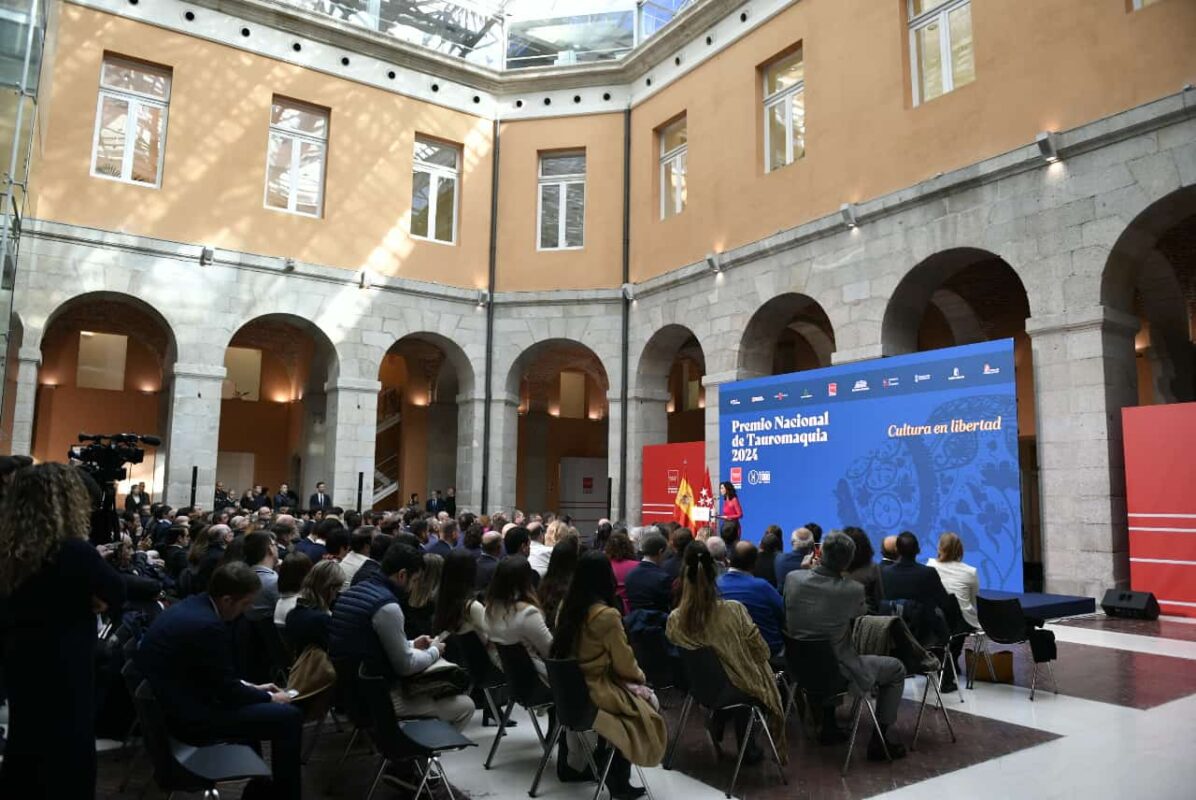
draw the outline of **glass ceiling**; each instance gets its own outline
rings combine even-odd
[[[506,69],[577,64],[618,59],[665,26],[681,10],[697,0],[484,0],[279,0],[284,3],[389,35],[399,40],[494,69]]]

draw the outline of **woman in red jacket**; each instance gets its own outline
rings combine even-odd
[[[729,481],[725,481],[720,484],[720,494],[722,497],[722,514],[721,516],[723,520],[734,520],[737,524],[741,524],[741,520],[743,513],[734,485]]]

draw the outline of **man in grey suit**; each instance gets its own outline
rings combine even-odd
[[[839,664],[839,668],[853,695],[862,696],[877,688],[876,713],[891,756],[897,758],[904,756],[905,747],[889,740],[887,731],[895,720],[903,689],[905,670],[900,660],[888,656],[858,655],[851,640],[852,620],[867,613],[864,585],[842,576],[854,556],[855,546],[851,538],[840,531],[834,531],[823,538],[821,563],[812,569],[792,571],[785,579],[784,595],[788,633],[795,638],[807,640],[830,640]],[[828,744],[845,738],[833,722],[833,707],[826,711],[823,729],[823,742]],[[873,760],[885,760],[885,752],[875,735],[869,745],[868,757]]]

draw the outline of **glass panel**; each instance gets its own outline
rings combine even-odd
[[[687,142],[687,119],[682,119],[668,126],[661,131],[662,153],[666,153]]]
[[[275,102],[272,107],[271,124],[274,127],[290,130],[319,138],[327,138],[327,124],[328,118],[326,113],[312,109],[281,102]]]
[[[320,196],[323,172],[323,162],[324,148],[323,144],[300,141],[298,144],[300,157],[299,173],[296,183],[296,211],[307,214],[318,215],[320,211]]]
[[[165,124],[165,113],[162,107],[139,104],[133,144],[134,148],[131,180],[151,184],[157,184],[162,141]]]
[[[541,177],[552,177],[578,175],[584,175],[586,167],[585,153],[575,154],[550,155],[541,155]]]
[[[126,137],[126,129],[128,113],[128,102],[124,100],[105,96],[102,101],[100,112],[99,130],[97,138],[94,169],[97,174],[118,178],[122,177],[122,168]]]
[[[924,102],[940,96],[943,92],[940,40],[940,25],[937,21],[915,31],[916,56],[920,80],[920,100]]]
[[[127,352],[127,337],[123,335],[80,331],[76,378],[76,387],[120,391],[124,390]]]
[[[912,0],[912,13],[914,17],[920,16],[921,14],[950,2],[950,0]]]
[[[788,130],[785,119],[786,105],[783,101],[766,107],[766,121],[768,128],[768,170],[774,170],[788,163],[787,156],[787,138]]]
[[[585,187],[584,183],[570,183],[565,186],[566,195],[565,206],[566,215],[565,224],[565,246],[572,247],[583,247],[584,225],[584,205]]]
[[[413,235],[426,237],[428,233],[428,223],[430,188],[430,175],[425,172],[415,171],[413,175],[413,182],[411,220],[411,231]]]
[[[957,88],[975,80],[975,68],[970,11],[970,3],[950,12],[948,25],[949,29],[951,49],[953,88]]]
[[[456,180],[440,176],[437,187],[437,206],[435,239],[445,242],[452,242],[454,238],[454,229],[455,193]]]
[[[457,148],[425,139],[417,138],[415,142],[415,159],[422,162],[450,168],[455,170],[457,166]]]
[[[678,214],[685,209],[687,202],[687,153],[681,153],[676,157],[674,167],[674,183],[676,196],[679,204],[677,211]]]
[[[549,184],[540,186],[541,217],[540,222],[540,248],[545,249],[556,248],[560,246],[559,239],[559,184]]]
[[[169,98],[171,74],[169,69],[154,67],[110,58],[104,60],[102,68],[101,85],[109,88],[138,93],[164,101]]]
[[[272,133],[269,138],[267,170],[267,205],[276,208],[287,209],[291,182],[290,173],[294,140],[288,137]]]
[[[792,111],[792,132],[793,142],[792,153],[794,161],[801,158],[805,155],[804,147],[805,125],[804,98],[804,91],[799,91],[791,97]]]
[[[802,51],[800,48],[792,54],[780,58],[768,67],[765,74],[765,97],[769,96],[794,85],[804,79],[804,66],[802,58]]]

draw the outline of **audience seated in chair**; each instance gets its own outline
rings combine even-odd
[[[331,608],[339,595],[344,582],[344,574],[339,564],[331,560],[325,560],[314,566],[305,577],[294,608],[285,617],[284,638],[294,654],[298,655],[311,646],[327,651],[331,618]]]
[[[667,614],[671,607],[673,577],[661,566],[668,554],[666,539],[654,527],[643,535],[640,542],[640,551],[643,557],[636,567],[629,572],[625,582],[628,602],[631,610],[655,611]]]
[[[786,578],[790,572],[800,569],[808,569],[815,547],[815,543],[812,531],[807,527],[802,527],[793,531],[791,535],[791,548],[789,552],[777,556],[775,568],[777,590],[783,590]]]
[[[772,658],[783,657],[784,644],[782,632],[785,626],[785,608],[781,595],[769,582],[752,574],[758,557],[757,547],[750,542],[743,540],[737,542],[729,558],[729,570],[717,579],[719,594],[723,599],[737,601],[745,607],[769,648]]]
[[[905,670],[899,659],[886,656],[859,655],[852,646],[851,631],[852,620],[867,613],[864,587],[855,581],[842,576],[854,557],[854,544],[850,536],[834,530],[823,539],[821,550],[821,563],[812,569],[792,572],[786,579],[784,590],[788,631],[793,638],[809,640],[825,639],[830,641],[843,675],[848,681],[854,695],[862,695],[877,691],[876,714],[892,757],[899,758],[904,755],[904,747],[889,738],[888,730],[895,720],[903,689]],[[828,744],[847,740],[834,721],[834,708],[825,708],[821,741]],[[868,757],[874,760],[887,759],[883,744],[875,739],[869,745]]]
[[[949,612],[948,596],[937,571],[916,561],[920,548],[917,538],[913,533],[906,531],[898,535],[896,544],[898,559],[895,563],[885,566],[881,572],[884,596],[889,602],[903,601],[913,606],[903,615],[914,634],[924,646],[943,646],[947,640],[946,616]]]
[[[279,599],[278,576],[274,569],[278,564],[276,545],[271,535],[264,532],[256,532],[245,535],[242,550],[242,559],[261,580],[261,588],[257,593],[253,603],[243,616],[248,620],[253,621],[273,618],[276,606]]]
[[[885,599],[880,567],[874,560],[874,551],[870,540],[862,529],[852,526],[843,530],[852,540],[855,545],[855,554],[847,570],[846,575],[864,586],[867,606],[869,614],[879,614],[882,603]]]

